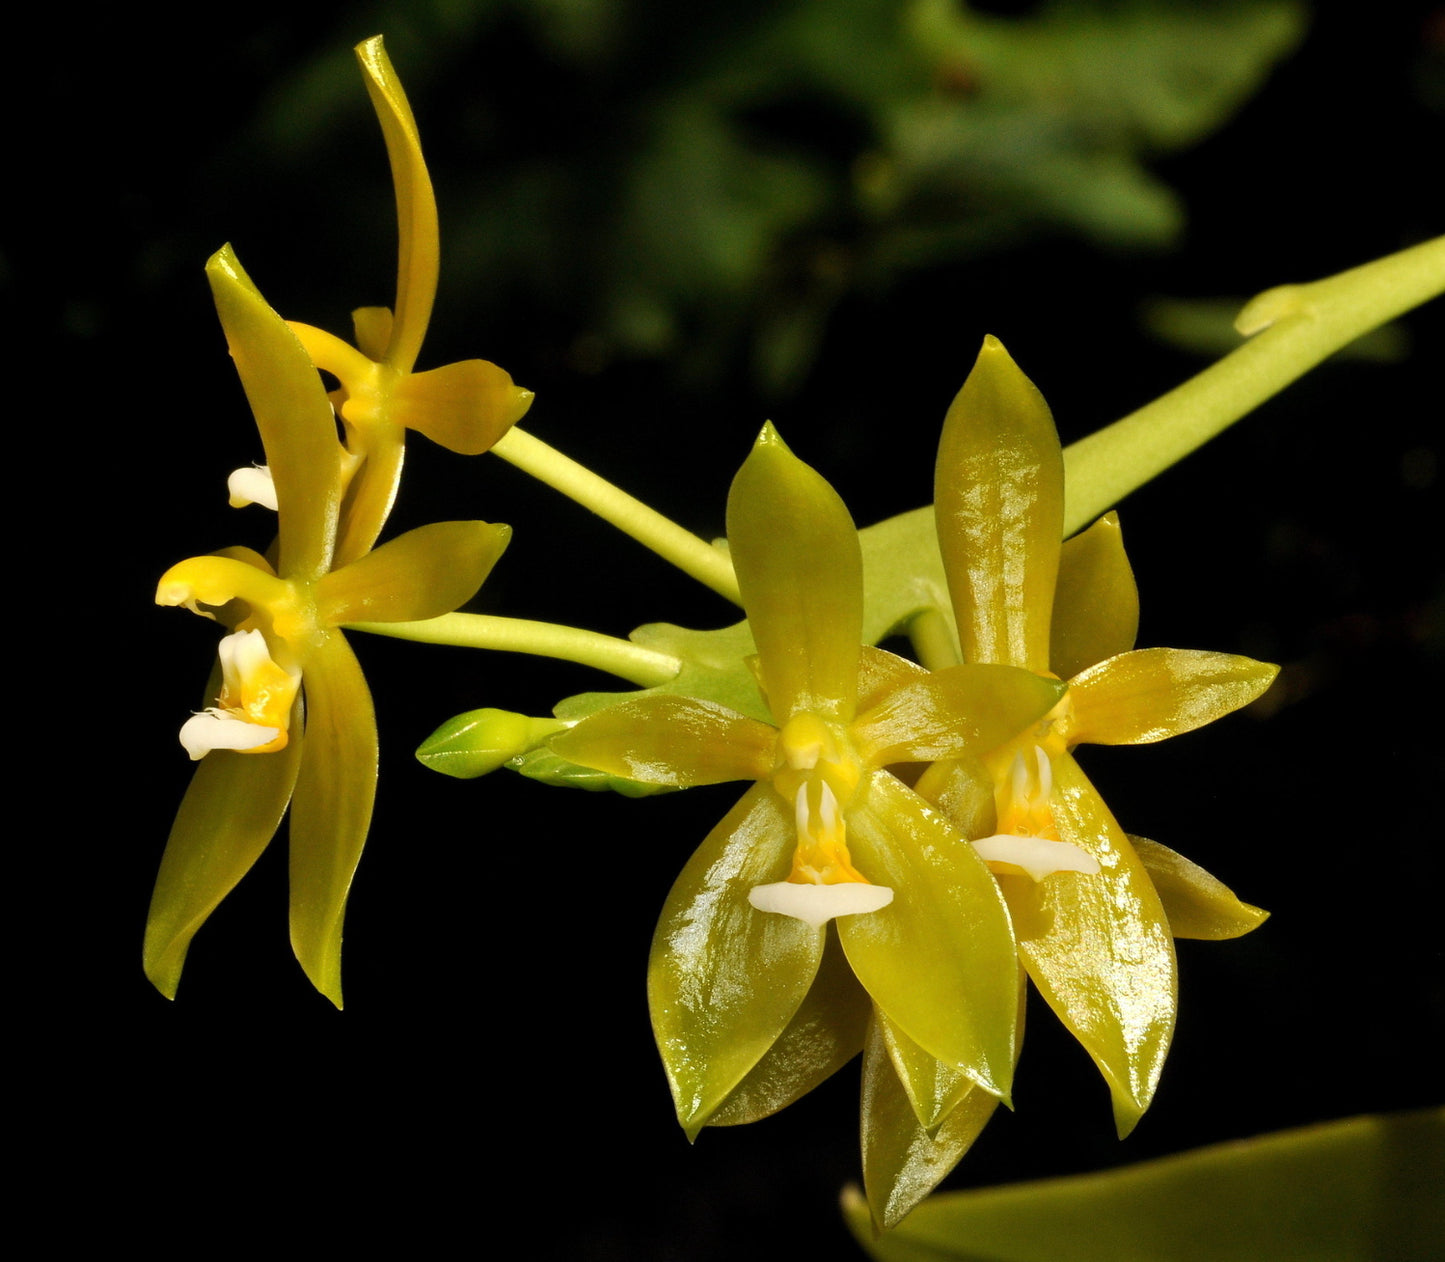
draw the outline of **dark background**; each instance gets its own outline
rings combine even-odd
[[[409,752],[450,713],[484,704],[536,713],[599,679],[581,668],[354,637],[377,701],[383,745],[378,811],[347,914],[345,1013],[310,991],[286,944],[284,849],[275,845],[196,939],[175,1004],[152,991],[138,963],[148,889],[189,768],[172,735],[203,683],[214,640],[197,621],[148,603],[155,579],[173,560],[232,542],[265,543],[263,519],[224,507],[224,473],[259,455],[200,270],[226,239],[282,312],[344,331],[347,307],[391,301],[392,231],[386,164],[362,95],[310,151],[272,154],[262,124],[268,91],[401,14],[319,5],[283,19],[257,9],[169,25],[145,8],[18,41],[6,277],[21,350],[42,384],[10,405],[40,499],[22,502],[28,661],[40,661],[41,747],[13,791],[44,806],[19,848],[14,1006],[28,1066],[21,1131],[37,1182],[101,1208],[115,1238],[181,1231],[200,1246],[286,1228],[291,1241],[345,1243],[399,1222],[419,1255],[522,1223],[526,1255],[588,1259],[854,1256],[833,1207],[856,1170],[856,1067],[771,1121],[683,1140],[648,1031],[642,976],[653,918],[685,856],[736,797],[732,786],[636,802],[546,788],[505,773],[463,784],[424,771]],[[1437,1103],[1441,1005],[1438,937],[1441,648],[1439,303],[1404,320],[1413,353],[1397,363],[1339,359],[1127,501],[1122,516],[1144,603],[1140,643],[1245,652],[1285,666],[1270,703],[1158,748],[1086,751],[1084,764],[1127,829],[1169,843],[1275,914],[1257,934],[1233,944],[1181,943],[1179,1031],[1155,1106],[1126,1144],[1113,1139],[1105,1087],[1045,1009],[1032,1010],[1013,1114],[994,1120],[949,1187],[1090,1170],[1314,1120]],[[1215,136],[1152,165],[1189,207],[1182,249],[1121,253],[1050,233],[842,297],[811,367],[787,390],[759,388],[743,353],[722,352],[701,376],[653,359],[601,354],[563,307],[520,290],[480,324],[477,299],[447,275],[448,232],[478,171],[467,118],[564,120],[586,104],[506,16],[447,43],[424,87],[397,49],[441,200],[444,278],[422,366],[483,354],[539,394],[526,426],[704,535],[720,533],[727,483],[764,418],[833,482],[863,524],[927,501],[937,427],[985,332],[999,335],[1050,400],[1065,442],[1094,430],[1198,370],[1205,361],[1148,336],[1138,310],[1152,296],[1231,297],[1340,270],[1439,232],[1441,12],[1325,6],[1295,56]],[[705,627],[733,620],[724,603],[496,459],[462,460],[415,440],[393,529],[453,516],[511,521],[517,538],[475,609],[580,623],[616,634],[653,619]]]

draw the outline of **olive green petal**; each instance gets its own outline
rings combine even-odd
[[[822,1083],[861,1051],[872,1004],[856,979],[835,934],[831,934],[818,973],[801,1006],[781,1035],[708,1120],[708,1126],[732,1126],[756,1121],[780,1111]]]
[[[1062,544],[1051,626],[1051,672],[1066,680],[1098,662],[1133,649],[1137,635],[1139,611],[1137,588],[1124,548],[1117,514],[1111,511],[1084,531]]]
[[[1007,1099],[1012,1079],[1017,1018],[1015,945],[1008,914],[994,877],[971,847],[912,791],[886,772],[872,772],[847,807],[848,843],[854,867],[870,881],[893,889],[893,902],[878,911],[839,917],[837,931],[857,976],[879,1008],[925,1052],[968,1075],[998,1097]]]
[[[1128,652],[1101,662],[1070,680],[1069,692],[1074,704],[1074,721],[1069,733],[1069,743],[1130,744],[1154,742],[1201,727],[1255,700],[1270,686],[1280,668],[1246,657],[1204,651],[1155,648]]]
[[[1120,1137],[1132,1130],[1152,1099],[1172,1035],[1176,1002],[1176,966],[1169,924],[1148,874],[1096,791],[1070,755],[1054,758],[1053,816],[1061,839],[1083,848],[1101,864],[1099,874],[1057,872],[1036,883],[1024,876],[998,876],[1012,915],[1020,958],[1044,999],[1088,1052],[1109,1085]]]
[[[496,365],[480,359],[471,359],[400,379],[388,402],[390,420],[418,432],[457,454],[474,455],[487,451],[526,413],[533,400],[533,392],[517,387],[508,373]]]
[[[887,1048],[898,1078],[909,1100],[918,1123],[928,1134],[934,1134],[961,1101],[974,1089],[984,1089],[966,1073],[941,1062],[924,1051],[896,1027],[881,1011],[875,1011],[875,1022]]]
[[[927,669],[915,662],[867,644],[860,646],[859,672],[857,695],[857,712],[861,716],[885,702],[894,690],[929,676]]]
[[[341,451],[330,401],[305,349],[278,314],[269,307],[241,267],[229,245],[210,258],[206,270],[228,345],[256,420],[277,495],[279,544],[278,572],[290,579],[312,580],[326,571],[331,562],[342,492],[340,473]]]
[[[620,702],[587,718],[548,742],[553,752],[575,763],[644,783],[687,787],[738,780],[760,780],[770,776],[776,759],[777,729],[712,702],[669,694],[655,693]]]
[[[847,722],[855,711],[863,603],[861,555],[854,525],[840,497],[820,475],[793,455],[769,423],[731,485],[727,510],[728,539],[742,597],[758,650],[760,675],[773,715],[780,724],[797,711],[806,710]]]
[[[145,933],[144,970],[151,981],[167,998],[174,998],[190,942],[198,929],[264,851],[279,825],[295,784],[303,742],[294,734],[283,749],[267,754],[246,754],[218,749],[202,759],[179,809],[166,846],[151,901]],[[300,730],[300,708],[293,713],[293,733]]]
[[[888,1230],[900,1223],[956,1166],[992,1116],[1000,1101],[975,1086],[957,1102],[933,1135],[920,1125],[877,1024],[871,1026],[864,1051],[860,1122],[863,1173],[868,1205],[875,1229]]]
[[[510,526],[476,521],[454,521],[429,524],[412,530],[363,555],[342,568],[323,576],[316,586],[317,612],[324,623],[421,621],[452,612],[475,595],[512,537]]]
[[[304,680],[307,708],[304,753],[293,797],[290,826],[290,920],[292,948],[309,978],[339,1009],[342,1005],[340,962],[343,920],[348,892],[370,825],[377,775],[377,729],[370,693],[356,658],[340,631],[321,631],[314,640],[306,660]]]
[[[935,473],[935,515],[940,548],[957,619],[965,661],[1011,664],[1042,673],[1049,672],[1050,623],[1063,522],[1063,465],[1059,442],[1047,403],[996,338],[986,337],[974,368],[946,414]]]
[[[974,752],[984,753],[1004,743],[1052,709],[1065,693],[1065,684],[1008,665],[959,665],[919,677],[887,694],[880,703],[858,717],[849,731],[864,761],[879,767],[901,762],[930,762]]]
[[[787,1028],[811,988],[823,954],[825,931],[788,916],[756,911],[747,900],[751,888],[787,878],[795,836],[790,812],[769,785],[755,785],[707,837],[682,872],[669,895],[654,936],[648,970],[648,992],[654,1034],[666,1070],[680,1125],[693,1138]]]
[[[356,46],[355,52],[365,77],[367,90],[383,131],[394,183],[398,222],[398,275],[394,322],[384,358],[391,366],[408,373],[414,365],[428,325],[435,296],[439,267],[439,231],[434,192],[422,154],[415,120],[398,77],[383,46],[382,36],[375,36]]]
[[[1170,929],[1176,938],[1224,940],[1240,937],[1260,926],[1269,916],[1268,912],[1239,900],[1233,891],[1209,873],[1183,856],[1157,842],[1131,835],[1130,840],[1154,885],[1168,919]]]
[[[996,831],[996,803],[994,779],[981,758],[972,756],[959,759],[935,762],[926,769],[915,784],[915,792],[944,816],[958,833],[967,838],[987,837]]]

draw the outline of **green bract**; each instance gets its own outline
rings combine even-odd
[[[615,704],[552,739],[550,748],[568,760],[643,782],[684,786],[742,779],[758,782],[698,848],[667,900],[654,940],[648,978],[653,1022],[681,1123],[691,1135],[710,1121],[735,1122],[783,1106],[859,1050],[861,993],[907,1038],[993,1096],[1007,1097],[1014,1063],[1017,1002],[1015,946],[996,883],[971,849],[885,767],[981,754],[1044,714],[1063,693],[1059,684],[1011,667],[963,666],[933,674],[890,654],[862,647],[862,565],[856,532],[839,497],[816,472],[795,458],[769,425],[734,481],[727,508],[731,552],[757,646],[756,671],[770,722],[712,702],[660,692]],[[842,950],[847,971],[823,959]]]

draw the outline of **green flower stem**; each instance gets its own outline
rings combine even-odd
[[[491,448],[492,452],[587,508],[691,576],[735,604],[741,603],[732,563],[727,554],[688,531],[531,434],[514,427]]]
[[[920,664],[932,671],[941,670],[960,663],[962,659],[954,630],[942,611],[937,608],[929,608],[915,615],[908,624],[907,633]]]
[[[1445,236],[1314,283],[1280,286],[1260,294],[1245,306],[1236,321],[1236,329],[1250,340],[1190,380],[1132,414],[1075,443],[1066,450],[1065,536],[1072,534],[1128,494],[1213,437],[1332,354],[1365,333],[1445,291]]]
[[[555,658],[597,668],[644,687],[652,687],[674,679],[682,666],[678,658],[603,634],[559,624],[486,615],[453,613],[422,621],[348,624],[346,628],[419,642],[524,653]]]

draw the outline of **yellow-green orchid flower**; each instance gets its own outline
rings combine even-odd
[[[857,1051],[862,1027],[851,1020],[863,991],[903,1036],[993,1096],[1008,1096],[1015,1055],[1017,953],[997,883],[971,847],[885,767],[980,753],[1054,707],[1063,691],[1057,682],[1004,666],[963,666],[933,674],[882,651],[861,648],[862,574],[857,533],[842,501],[822,477],[796,458],[769,425],[734,480],[726,511],[730,548],[757,649],[756,671],[773,723],[750,718],[712,702],[659,693],[614,705],[552,739],[554,750],[574,762],[648,783],[687,786],[735,780],[757,781],[701,845],[671,890],[654,938],[648,977],[653,1024],[681,1123],[691,1136],[727,1104],[726,1123],[789,1102],[816,1081],[767,1084],[768,1106],[730,1100],[754,1070],[768,1079],[814,1017],[838,1035],[843,1060]]]
[[[995,870],[1013,916],[1022,963],[1046,1000],[1088,1051],[1108,1083],[1121,1136],[1133,1128],[1152,1098],[1172,1032],[1176,1001],[1173,935],[1228,937],[1249,931],[1265,917],[1191,864],[1154,843],[1135,844],[1126,837],[1070,752],[1081,743],[1130,744],[1156,741],[1200,727],[1258,698],[1277,674],[1276,666],[1212,651],[1133,649],[1138,617],[1137,594],[1112,513],[1062,546],[1063,467],[1057,435],[1045,401],[995,339],[989,338],[945,422],[936,474],[936,522],[965,661],[1009,664],[1068,682],[1068,691],[1049,715],[985,757],[983,778],[975,764],[931,767],[918,787],[968,833]]]
[[[430,318],[437,285],[439,262],[438,218],[431,182],[422,156],[416,123],[396,73],[378,35],[359,44],[355,51],[384,134],[395,187],[398,221],[398,277],[394,311],[378,306],[354,311],[355,347],[320,329],[294,322],[290,325],[317,367],[335,375],[341,386],[330,396],[346,429],[348,512],[337,546],[338,565],[351,561],[372,547],[390,510],[402,468],[405,429],[415,429],[451,451],[474,455],[488,450],[527,411],[533,396],[496,365],[476,358],[420,373],[413,371]]]
[[[152,899],[145,940],[145,971],[160,991],[173,998],[192,936],[265,849],[290,803],[291,938],[296,955],[316,987],[340,1007],[340,943],[345,902],[370,821],[376,779],[377,733],[371,698],[359,666],[339,627],[347,622],[421,620],[452,611],[475,592],[507,544],[509,527],[478,522],[445,522],[419,528],[343,565],[334,564],[338,531],[344,519],[344,452],[323,387],[301,343],[264,301],[227,247],[210,260],[207,270],[227,340],[261,433],[279,517],[274,563],[244,547],[182,561],[161,577],[156,600],[220,619],[234,629],[221,641],[220,688],[214,705],[185,724],[183,739],[193,757],[202,759],[170,834]]]

